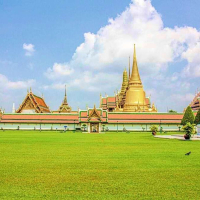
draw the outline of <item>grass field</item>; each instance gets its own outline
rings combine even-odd
[[[200,199],[200,141],[184,141],[153,138],[150,133],[117,133],[95,134],[85,134],[78,132],[74,133],[72,132],[62,133],[58,132],[16,131],[0,131],[0,199],[93,199],[152,199]],[[184,156],[187,151],[192,151],[191,156]]]

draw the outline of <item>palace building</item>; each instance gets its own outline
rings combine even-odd
[[[67,101],[66,86],[65,89],[65,93],[63,102],[57,111],[51,111],[45,102],[44,97],[40,97],[34,94],[31,89],[26,96],[16,113],[5,113],[0,110],[0,129],[17,129],[40,130],[85,130],[88,132],[122,131],[148,131],[152,124],[158,125],[162,130],[180,130],[180,124],[183,117],[183,113],[159,113],[153,103],[151,103],[150,98],[146,96],[140,76],[137,62],[135,44],[134,46],[132,70],[130,68],[130,58],[129,61],[129,75],[125,69],[123,72],[123,77],[121,91],[110,97],[102,97],[100,94],[100,104],[99,108],[94,107],[83,110],[72,111],[72,110]],[[196,97],[191,104],[192,109],[197,109],[199,106],[199,96]]]

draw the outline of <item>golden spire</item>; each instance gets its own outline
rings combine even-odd
[[[66,84],[65,86],[65,95],[64,99],[63,104],[67,104],[67,100],[66,89]]]
[[[134,46],[134,56],[133,61],[132,72],[130,80],[130,83],[134,84],[135,83],[141,85],[142,85],[142,84],[139,73],[137,63],[136,52],[135,43]]]
[[[130,55],[129,58],[129,75],[128,80],[130,80]]]
[[[127,72],[125,67],[125,69],[123,73],[123,83],[127,83],[128,81]]]
[[[102,106],[102,96],[100,92],[100,109]]]

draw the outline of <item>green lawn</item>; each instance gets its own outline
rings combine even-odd
[[[45,131],[46,132],[30,131],[0,131],[0,199],[87,199],[118,199],[188,199],[200,199],[200,141],[184,141],[153,138],[150,133],[128,133],[84,134],[78,132],[74,133],[70,132],[65,133]],[[184,156],[187,151],[192,151],[191,156]]]

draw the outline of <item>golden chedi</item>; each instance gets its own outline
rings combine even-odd
[[[134,46],[134,56],[133,60],[132,73],[130,77],[126,94],[125,102],[123,110],[125,112],[151,112],[154,110],[147,105],[146,100],[146,96],[140,77],[137,64],[136,53],[135,44]],[[154,111],[155,112],[155,109]]]

